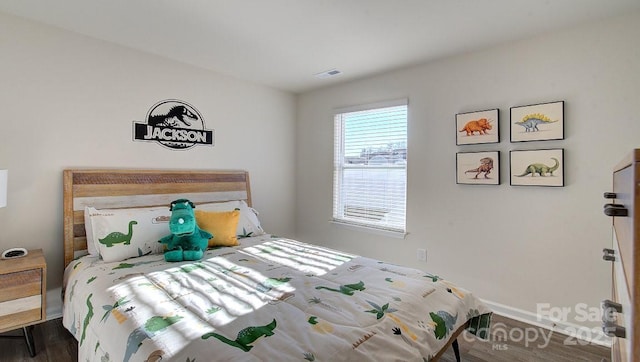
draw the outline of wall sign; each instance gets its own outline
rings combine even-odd
[[[153,141],[171,149],[184,150],[192,147],[196,145],[206,145],[213,146],[214,142],[214,130],[206,130],[204,121],[197,109],[185,102],[178,100],[163,100],[151,107],[146,117],[146,122],[133,122],[133,131],[134,141]]]

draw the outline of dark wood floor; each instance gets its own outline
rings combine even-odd
[[[584,344],[584,342],[569,338],[564,334],[553,333],[546,344],[542,333],[548,336],[550,332],[546,330],[496,315],[493,316],[492,337],[489,341],[479,340],[465,332],[458,338],[462,361],[469,362],[518,362],[539,361],[562,362],[589,361],[600,362],[604,360],[609,360],[610,349],[597,345]],[[26,361],[73,362],[77,361],[77,344],[73,337],[63,327],[60,319],[55,319],[36,326],[33,330],[37,353],[34,358],[30,358],[24,341],[19,339],[6,339],[0,338],[0,361],[5,362]],[[454,353],[450,348],[441,358],[440,362],[450,362],[455,361]],[[530,340],[523,338],[524,333],[529,334]],[[21,335],[20,331],[16,331],[9,334]],[[499,337],[506,334],[506,340]],[[533,340],[537,333],[538,338]]]
[[[32,331],[36,349],[36,357],[30,358],[25,339],[13,339],[0,338],[0,362],[14,362],[21,361],[44,362],[58,362],[77,361],[77,343],[71,334],[63,327],[61,318],[57,318],[34,326]],[[17,336],[23,336],[21,329],[2,334],[2,336],[10,335]]]
[[[595,344],[588,344],[584,341],[575,339],[564,334],[554,333],[548,330],[503,317],[495,314],[492,319],[492,337],[487,341],[478,339],[465,332],[458,338],[460,348],[461,360],[465,362],[537,362],[541,361],[560,362],[592,361],[596,362],[609,361],[611,349]],[[445,352],[440,361],[443,362],[452,362],[456,360],[451,348]]]

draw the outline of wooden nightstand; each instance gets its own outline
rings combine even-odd
[[[30,326],[45,321],[46,317],[46,262],[41,248],[34,250],[29,250],[27,256],[11,259],[0,259],[0,333],[22,328],[30,355],[35,357],[35,348]]]

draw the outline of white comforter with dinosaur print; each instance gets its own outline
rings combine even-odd
[[[162,255],[150,255],[107,264],[95,257],[86,256],[73,261],[65,271],[64,312],[63,323],[79,342],[79,361],[244,361],[346,361],[379,360],[428,361],[444,346],[449,336],[469,319],[473,320],[471,331],[481,335],[489,327],[491,311],[472,294],[435,275],[288,239],[264,236],[242,239],[239,247],[208,250],[201,261],[166,263]]]

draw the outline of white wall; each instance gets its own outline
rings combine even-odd
[[[296,234],[298,238],[365,255],[425,269],[467,287],[486,300],[504,305],[515,313],[536,313],[537,303],[549,303],[553,306],[575,308],[579,302],[595,308],[610,294],[610,266],[601,260],[601,249],[611,244],[611,221],[602,212],[602,193],[610,189],[612,167],[633,148],[640,147],[640,12],[628,16],[434,62],[304,94],[298,100]],[[342,228],[329,223],[332,211],[332,108],[409,97],[407,239],[401,240]],[[509,143],[509,107],[514,106],[565,100],[565,141]],[[513,187],[509,185],[509,150],[565,148],[565,187]],[[455,181],[456,151],[501,150],[501,186],[457,185]],[[455,146],[455,113],[490,109],[500,108],[501,143],[491,145]],[[427,264],[416,261],[416,248],[427,248]],[[565,322],[595,326],[598,321],[583,323],[574,314]]]
[[[48,285],[51,290],[61,285],[63,269],[62,233],[62,169],[81,167],[148,168],[246,169],[251,173],[253,203],[267,231],[283,235],[292,234],[294,229],[294,193],[295,97],[288,93],[256,85],[104,42],[0,13],[0,167],[9,169],[8,207],[0,209],[0,251],[10,247],[43,248],[48,262]],[[155,143],[132,141],[132,121],[143,121],[147,112],[155,103],[165,99],[180,99],[198,108],[208,128],[215,130],[215,147],[198,146],[185,151],[173,151]]]

